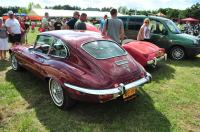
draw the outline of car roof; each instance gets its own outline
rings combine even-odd
[[[150,19],[155,19],[165,21],[170,19],[168,19],[163,17],[153,16],[149,16]]]
[[[108,40],[108,38],[104,36],[101,35],[101,33],[91,31],[87,31],[73,30],[55,30],[53,31],[49,31],[41,33],[39,34],[42,35],[46,35],[53,36],[57,38],[59,38],[65,41],[73,47],[75,48],[79,47],[84,43],[91,42],[89,41],[102,40]]]
[[[119,18],[142,18],[143,19],[148,18],[156,20],[163,20],[164,21],[169,20],[169,19],[162,17],[157,16],[153,16],[139,15],[133,15],[131,16],[119,16]]]

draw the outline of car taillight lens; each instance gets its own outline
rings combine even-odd
[[[159,57],[164,55],[164,52],[160,50],[161,51],[159,51],[156,53],[156,57]]]
[[[145,76],[145,72],[141,72],[140,76],[143,78]]]

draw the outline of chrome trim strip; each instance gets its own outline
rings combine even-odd
[[[93,89],[80,87],[66,83],[63,84],[67,87],[78,91],[81,92],[94,95],[102,95],[113,94],[117,94],[122,95],[125,91],[126,90],[131,89],[129,88],[137,87],[146,83],[150,82],[152,77],[151,74],[147,73],[146,77],[143,78],[128,84],[126,85],[122,84],[121,83],[119,87],[109,89],[101,90],[95,90]]]

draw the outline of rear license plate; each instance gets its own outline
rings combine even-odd
[[[130,88],[132,89],[128,89],[127,92],[126,90],[123,96],[123,99],[125,99],[135,94],[136,92],[136,88]]]

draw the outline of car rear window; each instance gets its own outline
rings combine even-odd
[[[123,49],[117,44],[111,41],[105,41],[100,40],[98,41],[93,41],[82,45],[82,48],[89,54],[93,57],[97,59],[106,59],[115,57],[120,56],[126,55],[127,54],[125,50]]]

